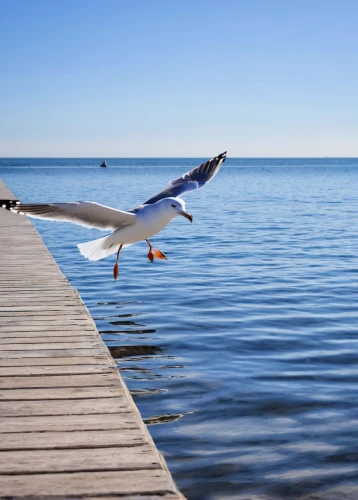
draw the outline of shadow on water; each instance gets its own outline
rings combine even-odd
[[[129,306],[136,302],[97,302],[96,306],[100,306],[102,314],[94,317],[100,333],[117,365],[118,369],[126,380],[131,394],[134,398],[159,395],[169,392],[167,387],[143,387],[142,383],[162,381],[173,379],[181,376],[173,376],[170,371],[185,368],[184,365],[176,364],[174,357],[164,355],[164,348],[147,342],[154,339],[146,335],[156,334],[156,329],[147,328],[145,322],[138,323],[132,319],[139,316],[144,317],[146,313],[140,312],[117,314],[112,314],[114,308]],[[143,420],[149,425],[168,424],[184,417],[186,413],[151,416]],[[170,364],[162,364],[163,359],[175,361]],[[133,340],[134,335],[136,343],[132,344]],[[112,318],[127,318],[116,320]],[[117,327],[112,330],[112,326]]]
[[[145,346],[119,346],[107,345],[111,353],[112,357],[116,360],[120,358],[126,358],[129,356],[137,356],[143,354],[150,354],[154,355],[163,351],[160,347],[143,345]]]
[[[155,416],[144,419],[144,423],[147,425],[154,425],[171,423],[176,421],[191,413],[192,412],[185,412],[187,413],[177,414],[168,414],[159,416]]]
[[[137,382],[152,381],[163,379],[169,379],[173,377],[172,375],[163,375],[160,371],[168,372],[168,371],[187,368],[183,365],[173,363],[169,364],[162,364],[163,358],[175,361],[175,357],[163,356],[164,349],[156,345],[144,345],[142,344],[119,346],[117,342],[122,342],[128,339],[127,335],[135,335],[152,334],[156,333],[156,329],[144,328],[148,325],[129,319],[114,320],[111,318],[133,318],[145,315],[139,312],[116,315],[110,314],[93,318],[98,322],[103,322],[115,326],[131,327],[131,329],[102,329],[99,331],[117,364],[118,369],[127,381],[129,387],[130,393],[134,398],[146,396],[154,396],[166,393],[169,389],[163,388],[144,387],[138,388],[133,387],[133,383]],[[158,415],[153,415],[143,419],[146,425],[152,425],[169,424],[177,421],[192,412],[178,413]],[[123,307],[124,303],[110,302],[97,303],[98,306],[110,306]],[[158,366],[151,367],[150,361],[160,361]],[[142,336],[141,339],[148,339]]]

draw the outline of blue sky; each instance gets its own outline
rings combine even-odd
[[[358,156],[358,2],[347,0],[190,0],[0,0],[0,156],[77,156],[116,157],[157,156],[212,156],[224,150],[231,156],[243,157]]]

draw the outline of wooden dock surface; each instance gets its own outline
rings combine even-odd
[[[180,500],[185,499],[176,487],[162,457],[156,448],[125,385],[82,300],[59,269],[35,228],[28,219],[0,208],[0,496],[9,498],[104,499]],[[0,180],[0,199],[17,199]]]

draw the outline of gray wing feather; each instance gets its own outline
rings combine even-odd
[[[226,158],[226,152],[225,152],[188,172],[181,177],[171,182],[168,188],[155,195],[144,203],[144,205],[148,204],[152,204],[164,198],[171,197],[177,197],[189,191],[199,189],[211,180],[219,170]]]
[[[135,214],[118,210],[93,202],[82,201],[82,202],[57,203],[45,204],[18,204],[10,210],[13,212],[23,214],[33,218],[44,219],[62,222],[68,222],[91,228],[96,228],[102,230],[115,230],[133,224],[136,219]]]

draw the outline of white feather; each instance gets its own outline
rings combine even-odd
[[[20,204],[19,206],[13,207],[10,210],[16,213],[24,214],[30,217],[64,222],[69,222],[87,227],[103,230],[114,230],[134,224],[136,221],[136,215],[128,212],[115,209],[93,202],[76,202],[32,205],[34,204]]]
[[[97,261],[105,258],[117,252],[121,244],[115,244],[115,245],[111,243],[111,235],[105,237],[87,242],[78,244],[77,246],[81,254],[86,258],[92,261]],[[131,244],[123,244],[123,247],[127,247]]]

